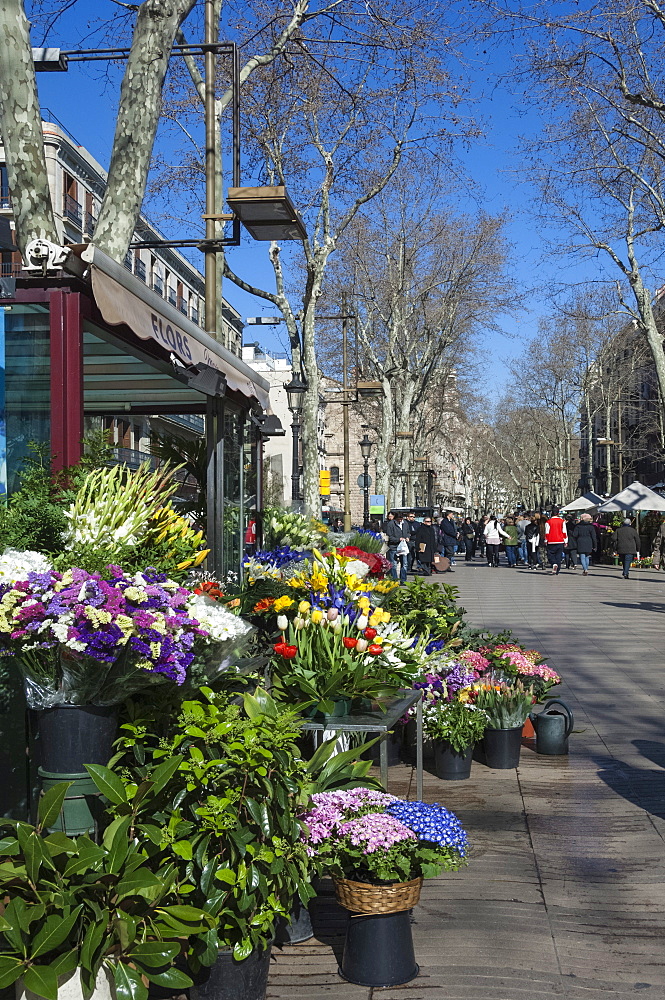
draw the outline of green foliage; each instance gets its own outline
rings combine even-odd
[[[207,450],[205,437],[197,437],[192,439],[166,434],[160,435],[152,431],[151,446],[152,453],[169,465],[182,467],[187,476],[187,484],[193,483],[196,491],[192,500],[179,500],[176,505],[181,512],[193,516],[198,523],[205,525],[207,513]]]
[[[292,511],[288,511],[281,508],[265,508],[263,521],[265,549],[270,549],[285,545],[295,549],[305,550],[324,545],[327,532],[326,526],[312,517]]]
[[[69,782],[53,786],[40,800],[37,826],[5,820],[0,843],[0,893],[6,901],[0,923],[0,987],[8,987],[22,977],[27,988],[46,1000],[57,1000],[58,977],[79,969],[84,990],[90,994],[103,964],[113,971],[118,1000],[147,1000],[148,992],[143,977],[157,984],[184,988],[191,985],[190,978],[172,967],[174,959],[185,951],[191,938],[212,932],[216,919],[195,907],[182,904],[174,889],[174,873],[167,868],[149,867],[126,819],[108,827],[102,845],[85,836],[70,838],[63,834],[45,832],[60,813]]]
[[[456,701],[449,702],[439,701],[426,708],[423,721],[424,731],[428,739],[448,742],[457,753],[462,752],[480,740],[489,722],[489,716],[475,705]]]
[[[431,639],[456,639],[466,611],[457,605],[458,589],[454,586],[431,584],[417,579],[408,583],[391,593],[384,605],[406,634],[421,635],[429,634]]]
[[[46,447],[30,443],[30,453],[25,460],[20,477],[20,487],[0,509],[0,549],[11,548],[57,554],[62,548],[62,535],[66,528],[64,509],[70,495],[64,488],[61,478],[55,481],[51,475],[49,454]]]
[[[516,681],[512,686],[504,683],[483,685],[477,692],[474,699],[474,704],[485,711],[489,717],[488,727],[499,729],[515,728],[524,724],[535,701],[533,690],[532,686],[526,687],[521,681]]]
[[[353,531],[350,535],[349,540],[345,544],[359,549],[368,553],[380,554],[383,547],[383,540],[374,534],[367,532]]]
[[[168,731],[156,734],[152,726],[138,720],[121,727],[120,752],[108,768],[88,767],[91,777],[110,802],[111,828],[127,821],[150,856],[153,870],[171,869],[177,892],[214,917],[218,926],[191,943],[189,959],[193,969],[213,962],[219,948],[232,948],[238,960],[269,943],[277,917],[289,914],[296,893],[304,903],[313,895],[298,815],[315,774],[309,774],[295,744],[300,728],[292,713],[281,710],[266,693],[260,691],[244,697],[244,707],[225,705],[209,691],[202,692],[202,700],[185,701]]]

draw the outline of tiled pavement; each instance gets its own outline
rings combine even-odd
[[[319,897],[314,908],[315,940],[274,951],[268,994],[270,1000],[314,1000],[325,997],[371,1000],[373,994],[391,1000],[614,1000],[665,1000],[665,687],[664,678],[665,574],[641,570],[624,582],[618,570],[603,566],[584,579],[579,570],[564,572],[558,577],[503,567],[490,571],[478,560],[470,566],[460,565],[445,581],[456,584],[471,623],[497,631],[508,626],[523,643],[540,649],[565,678],[562,695],[575,711],[576,724],[569,758],[546,758],[524,747],[518,771],[491,771],[475,762],[469,782],[443,782],[426,775],[425,798],[442,802],[461,816],[474,846],[469,868],[425,883],[421,904],[413,911],[414,938],[421,975],[403,987],[374,991],[344,983],[338,976],[336,954],[341,946],[345,916],[327,896]],[[391,768],[391,790],[414,795],[410,767]]]

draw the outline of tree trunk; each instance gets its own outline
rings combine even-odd
[[[40,110],[29,31],[22,0],[0,0],[0,43],[2,54],[0,61],[0,128],[5,154],[18,247],[23,254],[26,244],[35,238],[44,238],[57,243],[58,238],[48,181]]]
[[[145,0],[139,9],[131,48],[121,89],[120,101],[107,187],[100,210],[93,238],[94,244],[117,261],[123,261],[136,228],[145,191],[150,161],[161,110],[161,94],[174,40],[180,26],[194,6],[196,0]]]

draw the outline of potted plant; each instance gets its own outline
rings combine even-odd
[[[100,845],[85,836],[70,838],[60,833],[45,835],[62,808],[68,784],[64,783],[49,790],[40,800],[37,827],[4,819],[0,852],[0,895],[3,899],[0,921],[0,987],[18,984],[18,996],[35,996],[50,1000],[83,1000],[83,996],[116,997],[122,1000],[148,1000],[148,983],[179,991],[192,985],[192,979],[172,963],[186,952],[193,937],[211,932],[217,921],[211,914],[182,901],[171,870],[152,866],[131,831],[127,818],[110,825]]]
[[[434,742],[435,769],[437,777],[446,780],[462,780],[470,777],[473,748],[476,743],[481,740],[489,721],[489,717],[485,711],[472,703],[454,700],[450,702],[439,701],[424,709],[423,725],[426,736]]]
[[[224,996],[255,1000],[264,995],[276,920],[289,917],[296,897],[305,905],[313,895],[310,866],[298,816],[309,777],[297,747],[300,724],[294,713],[281,710],[265,692],[244,696],[243,705],[227,705],[224,699],[204,688],[199,699],[184,700],[179,714],[164,731],[150,719],[138,719],[121,727],[120,752],[107,767],[92,766],[87,769],[108,800],[112,823],[130,823],[156,872],[168,865],[180,893],[216,920],[208,934],[192,940],[187,959],[200,997],[214,997],[223,981]],[[327,774],[348,762],[331,763]]]
[[[481,760],[493,769],[510,769],[518,766],[521,746],[522,729],[534,702],[533,689],[518,681],[512,684],[487,682],[477,683],[467,690],[469,700],[488,714],[489,721],[481,742]]]
[[[334,877],[338,902],[355,915],[348,923],[341,973],[347,980],[363,986],[386,987],[408,982],[417,975],[408,911],[418,902],[423,878],[458,868],[466,862],[467,840],[459,820],[440,805],[404,801],[366,787],[312,795],[312,805],[302,816],[306,829],[307,849],[318,872]]]

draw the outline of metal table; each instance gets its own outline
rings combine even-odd
[[[416,704],[416,775],[418,800],[423,798],[423,741],[422,718],[422,692],[418,690],[410,690],[389,701],[382,702],[383,710],[379,709],[370,712],[333,718],[323,721],[308,720],[302,725],[303,730],[315,732],[357,732],[385,734],[392,730],[396,724],[412,705]],[[388,749],[386,739],[379,744],[381,782],[386,790],[388,786]]]

